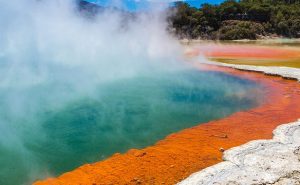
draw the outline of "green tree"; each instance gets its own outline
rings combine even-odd
[[[271,13],[271,9],[270,5],[266,4],[254,4],[254,5],[250,7],[247,13],[248,13],[249,19],[253,21],[266,22],[270,21]]]
[[[239,16],[238,15],[243,13],[241,5],[237,2],[233,0],[228,0],[220,4],[220,6],[218,7],[221,20],[226,20],[235,19]]]

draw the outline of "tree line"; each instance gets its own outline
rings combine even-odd
[[[170,15],[168,19],[170,24],[169,30],[180,38],[197,39],[199,38],[204,39],[236,40],[237,39],[255,39],[269,37],[280,37],[299,38],[300,36],[300,0],[243,0],[239,1],[231,0],[227,0],[218,5],[204,4],[199,8],[192,7],[188,4],[183,2],[176,2],[173,7],[170,8]]]

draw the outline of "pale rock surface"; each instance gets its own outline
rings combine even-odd
[[[280,126],[273,132],[274,136],[272,140],[255,140],[241,146],[236,147],[226,151],[223,156],[224,162],[214,165],[192,175],[178,184],[181,185],[246,185],[300,185],[300,120],[296,122]]]
[[[245,70],[250,71],[255,71],[260,72],[271,75],[276,75],[281,76],[285,78],[297,79],[300,83],[300,68],[285,67],[269,66],[261,66],[245,65],[227,64],[218,62],[208,61],[204,61],[206,62],[201,62],[204,63],[211,64],[220,66],[229,67],[237,69]]]
[[[241,146],[235,147],[224,152],[224,162],[214,165],[192,175],[178,184],[181,185],[300,185],[300,120],[296,122],[279,126],[273,133],[274,136],[272,140],[255,140]],[[287,78],[297,79],[300,83],[300,69],[285,67],[267,67],[259,66],[241,65],[227,64],[215,62],[206,62],[209,64],[235,68],[237,69],[261,72],[272,75],[278,75]]]

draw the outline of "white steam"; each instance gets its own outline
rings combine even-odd
[[[166,22],[161,12],[149,12],[125,21],[122,13],[115,11],[106,11],[89,20],[79,13],[73,0],[0,0],[0,131],[0,148],[6,152],[11,151],[23,156],[21,163],[25,163],[28,173],[32,173],[33,179],[37,175],[32,169],[39,170],[35,161],[27,161],[29,155],[32,160],[30,151],[23,140],[30,135],[43,134],[38,124],[29,122],[41,111],[58,107],[81,96],[92,96],[95,88],[103,83],[108,83],[115,80],[134,77],[157,70],[170,70],[170,66],[178,65],[177,61],[180,57],[180,45],[169,36],[166,30]],[[0,170],[1,177],[5,174],[5,170]],[[34,165],[26,166],[27,162]]]

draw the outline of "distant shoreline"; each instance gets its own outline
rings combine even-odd
[[[291,38],[278,37],[274,38],[270,38],[253,40],[249,39],[233,40],[221,40],[197,39],[179,39],[179,41],[181,44],[185,44],[210,43],[247,43],[251,44],[252,43],[266,43],[270,44],[275,43],[299,43],[300,45],[300,38]]]

